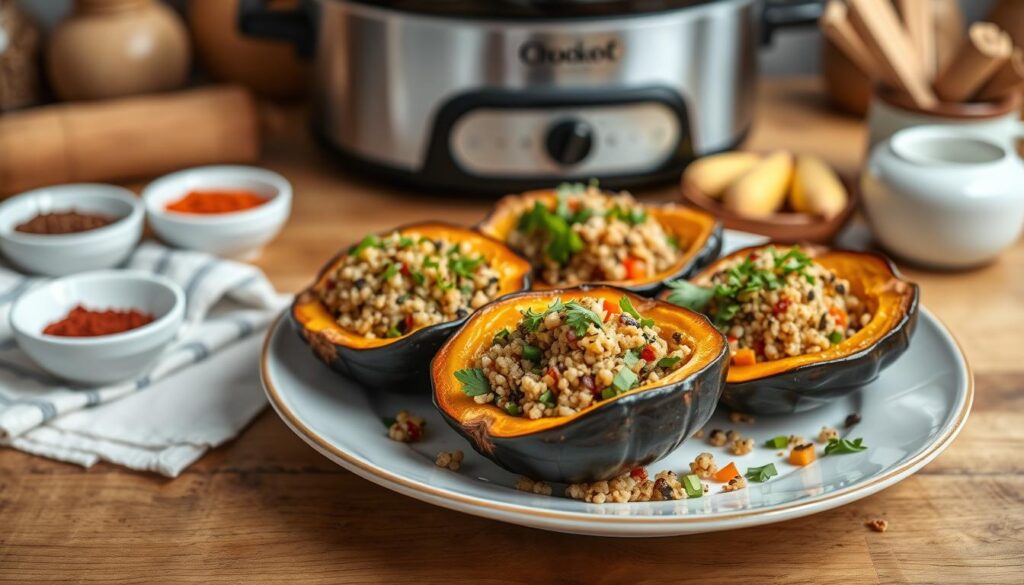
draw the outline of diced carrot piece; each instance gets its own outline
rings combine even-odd
[[[829,312],[835,319],[837,325],[845,329],[848,324],[848,316],[846,312],[838,306],[833,306],[829,308]]]
[[[734,463],[732,461],[713,475],[713,479],[718,482],[724,483],[740,475]]]
[[[737,366],[747,366],[756,364],[756,355],[753,349],[748,348],[744,348],[736,351],[736,352],[732,357],[732,363]]]
[[[802,466],[808,465],[816,459],[816,451],[814,445],[810,443],[807,444],[795,446],[791,451],[789,455],[789,463],[793,465]]]
[[[616,305],[607,300],[603,301],[603,307],[606,313],[605,322],[614,315],[618,313],[618,309]]]

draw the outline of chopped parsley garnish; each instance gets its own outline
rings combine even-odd
[[[426,268],[436,268],[439,266],[438,262],[430,258],[426,258],[423,262],[423,266]]]
[[[619,304],[620,308],[639,322],[642,327],[650,327],[654,325],[654,320],[652,319],[642,318],[641,316],[632,304],[629,298],[624,296],[620,299]]]
[[[638,225],[644,223],[647,218],[646,212],[641,207],[635,207],[631,209],[622,207],[615,205],[607,212],[606,217],[609,220],[618,219],[632,226]]]
[[[506,328],[504,328],[495,334],[493,338],[492,343],[502,343],[506,342],[511,332]]]
[[[523,344],[523,358],[527,360],[535,363],[539,363],[541,361],[542,353],[541,349],[539,347],[528,344]]]
[[[671,247],[678,250],[680,247],[679,238],[674,234],[666,234],[666,243]]]
[[[863,439],[859,438],[851,440],[845,439],[831,438],[824,449],[824,455],[857,453],[866,450],[868,447],[862,444]]]
[[[833,331],[829,336],[829,340],[831,345],[836,345],[843,341],[844,337],[842,333],[838,331]]]
[[[467,368],[456,371],[454,375],[458,381],[462,383],[462,391],[468,396],[473,397],[486,394],[490,392],[490,387],[486,376],[483,370],[479,368]]]
[[[350,256],[358,256],[361,252],[370,247],[381,247],[380,239],[375,235],[370,234],[364,237],[360,243],[350,249]]]
[[[421,273],[417,271],[411,272],[411,276],[415,282],[419,285],[423,285],[425,282],[425,276]]]
[[[677,356],[672,356],[670,357],[664,357],[658,360],[657,367],[666,368],[671,368],[681,361],[682,358]]]
[[[622,367],[616,374],[612,382],[612,387],[619,393],[623,393],[628,391],[637,385],[638,379],[637,375],[632,370],[627,367]]]
[[[721,329],[727,326],[741,309],[742,303],[749,294],[763,290],[777,290],[783,286],[783,278],[794,272],[804,277],[808,283],[814,284],[814,278],[805,272],[814,261],[796,246],[781,255],[772,248],[773,262],[774,269],[757,268],[750,254],[740,263],[725,272],[726,282],[712,287],[704,287],[682,280],[668,283],[672,289],[667,298],[668,302],[693,310],[706,313],[714,300],[714,309],[710,314],[713,318],[715,325]]]
[[[555,406],[555,400],[553,394],[550,390],[543,392],[538,399],[539,401],[549,407]]]
[[[684,490],[688,498],[695,498],[702,497],[704,494],[703,485],[700,479],[700,477],[695,474],[689,474],[684,477],[682,482]]]
[[[455,283],[449,281],[445,279],[439,279],[437,282],[437,286],[443,291],[451,290],[455,287]]]
[[[590,323],[593,323],[598,329],[602,329],[602,321],[596,313],[575,301],[571,301],[565,305],[566,319],[566,323],[573,331],[578,336],[583,336],[586,332]]]
[[[398,246],[401,250],[412,246],[415,242],[412,237],[403,236],[399,239]]]
[[[541,312],[535,312],[532,308],[528,308],[520,313],[523,315],[522,325],[528,332],[536,332],[546,316],[551,313],[560,311],[564,308],[561,299],[556,299],[548,308]]]
[[[768,448],[778,449],[782,449],[788,446],[788,437],[784,435],[780,435],[767,440],[763,445]]]
[[[507,413],[513,416],[517,416],[522,412],[518,404],[511,402],[507,402],[505,405],[505,409]]]
[[[773,463],[770,463],[760,467],[749,467],[745,475],[745,477],[749,480],[760,483],[766,481],[772,477],[777,476],[778,472]]]
[[[605,400],[612,398],[618,395],[618,392],[613,388],[609,387],[603,389],[601,393],[601,398]]]
[[[460,276],[467,278],[472,278],[474,271],[482,265],[485,259],[482,255],[474,259],[462,256],[454,256],[449,259],[448,266],[451,271]]]
[[[387,330],[386,335],[387,338],[391,338],[400,337],[402,334],[400,330],[396,326],[392,326]]]
[[[391,263],[389,262],[386,266],[385,270],[383,273],[382,278],[385,280],[389,280],[393,277],[399,272],[401,266],[400,262],[399,264]]]
[[[698,286],[686,280],[678,280],[667,283],[671,290],[668,295],[666,300],[671,303],[698,312],[703,312],[707,307],[713,297],[715,292],[713,288]]]

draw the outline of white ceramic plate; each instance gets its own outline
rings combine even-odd
[[[742,473],[752,466],[775,463],[780,476],[732,493],[717,493],[720,484],[711,483],[713,491],[701,498],[664,502],[593,505],[561,497],[564,486],[555,485],[555,497],[533,495],[513,489],[517,477],[480,456],[440,418],[428,397],[370,393],[320,364],[283,318],[269,332],[262,355],[262,379],[270,402],[287,425],[316,450],[352,472],[399,493],[454,510],[540,529],[607,536],[663,536],[731,529],[770,523],[821,512],[871,495],[911,475],[949,446],[965,423],[973,399],[973,378],[960,347],[942,324],[923,308],[911,348],[876,380],[859,391],[818,410],[791,416],[760,417],[752,424],[730,424],[725,412],[718,412],[706,428],[736,428],[759,444],[750,455],[736,457],[699,439],[691,439],[666,458],[647,467],[651,474],[667,468],[680,473],[700,451],[710,451],[721,464],[734,460]],[[813,439],[823,425],[839,428],[843,437],[862,437],[869,449],[861,453],[823,457],[803,469],[788,465],[776,450],[760,446],[771,436],[796,434]],[[392,416],[402,408],[427,418],[426,439],[411,446],[389,440],[381,419]],[[459,473],[436,467],[433,462],[438,451],[461,449],[467,456]],[[733,248],[752,243],[750,236],[729,232],[726,246]],[[841,427],[849,413],[861,414],[863,421],[849,430]]]

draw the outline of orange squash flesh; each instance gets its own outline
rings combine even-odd
[[[475,231],[443,223],[422,223],[396,229],[402,235],[435,239],[444,238],[449,241],[469,244],[470,254],[486,256],[499,275],[499,287],[496,297],[523,290],[523,279],[531,270],[529,263],[498,241],[484,236]],[[367,349],[385,346],[404,339],[430,325],[416,328],[399,337],[370,339],[339,326],[330,312],[315,295],[308,291],[300,294],[292,310],[294,319],[310,334],[317,334],[330,343],[356,349]],[[347,249],[331,261],[318,277],[318,283],[329,278],[344,260],[348,253]]]
[[[469,322],[445,344],[432,363],[435,403],[442,412],[465,427],[485,427],[490,437],[517,437],[555,428],[598,409],[607,408],[615,402],[657,387],[668,386],[692,376],[716,360],[725,350],[725,339],[706,318],[696,313],[660,301],[644,298],[610,286],[526,293],[493,303],[474,313]],[[616,307],[622,296],[628,296],[638,312],[645,317],[653,319],[661,329],[661,337],[669,339],[674,331],[684,332],[684,340],[691,348],[692,352],[686,363],[657,382],[641,386],[621,395],[594,404],[571,416],[547,417],[535,420],[509,415],[493,404],[478,404],[470,397],[465,395],[454,375],[457,370],[470,367],[472,359],[491,344],[494,334],[503,328],[515,329],[522,318],[520,311],[529,308],[544,310],[556,297],[565,302],[584,297],[599,298]]]
[[[668,234],[676,236],[680,244],[680,254],[676,262],[667,269],[652,276],[619,281],[610,281],[606,283],[628,289],[679,277],[682,271],[704,251],[705,246],[720,228],[719,222],[712,216],[704,212],[672,204],[662,205],[643,205],[645,211],[657,220]],[[526,212],[538,201],[550,206],[556,205],[557,198],[555,190],[539,190],[504,197],[496,205],[493,211],[478,227],[481,232],[506,243],[509,235],[515,228],[522,213]],[[534,284],[534,290],[550,290],[557,286],[537,280]]]
[[[731,365],[728,374],[728,383],[740,383],[756,380],[805,366],[843,358],[872,348],[879,339],[902,323],[916,301],[916,286],[900,278],[887,260],[874,254],[836,250],[812,246],[801,246],[803,250],[816,261],[850,283],[852,293],[865,304],[872,316],[871,321],[849,338],[821,352],[761,362],[751,365]],[[712,276],[730,261],[766,247],[762,245],[739,250],[722,258],[706,268],[691,280],[698,285],[708,285]],[[775,248],[789,248],[785,244]]]

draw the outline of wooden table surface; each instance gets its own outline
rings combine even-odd
[[[954,445],[916,475],[881,493],[825,513],[766,527],[694,536],[643,540],[614,540],[549,533],[460,514],[400,496],[341,469],[300,442],[269,409],[233,442],[213,451],[174,480],[100,464],[88,470],[7,450],[0,451],[0,581],[21,583],[66,580],[78,582],[333,582],[440,583],[462,577],[474,582],[659,583],[678,581],[752,583],[1024,583],[1024,310],[1024,243],[1019,243],[994,264],[974,272],[938,274],[906,269],[922,286],[923,303],[945,321],[964,346],[976,376],[976,401],[968,424]],[[487,202],[416,194],[351,176],[313,146],[294,112],[269,111],[272,131],[262,164],[287,176],[295,184],[295,206],[289,226],[258,262],[282,290],[297,290],[336,249],[368,231],[439,216],[468,224],[483,216]],[[767,81],[761,88],[759,116],[746,147],[761,149],[783,147],[821,154],[843,171],[855,173],[864,148],[862,124],[829,112],[814,80]],[[862,522],[881,517],[891,522],[887,533],[870,532]],[[640,194],[655,200],[677,197],[672,185]]]

